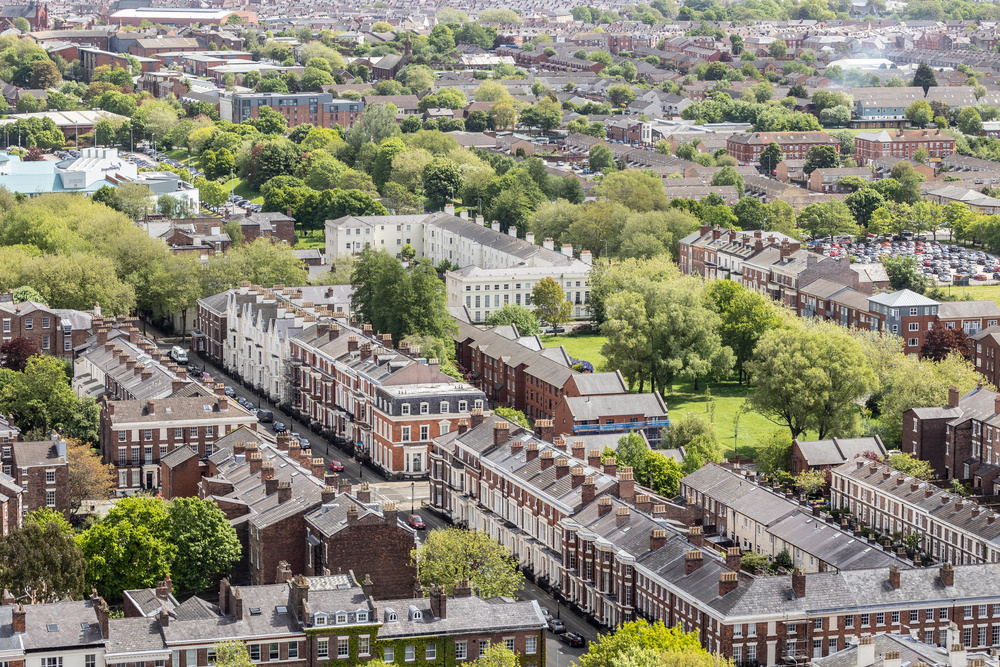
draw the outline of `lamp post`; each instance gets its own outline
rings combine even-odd
[[[411,514],[415,513],[414,512],[414,504],[415,486],[415,482],[411,482]]]

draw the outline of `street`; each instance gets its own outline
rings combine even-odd
[[[340,478],[348,480],[354,485],[367,480],[376,498],[395,502],[402,518],[413,512],[420,515],[428,530],[448,528],[449,524],[439,515],[426,507],[429,496],[429,484],[426,480],[413,482],[388,482],[374,469],[362,466],[352,456],[330,443],[309,429],[308,425],[296,420],[247,389],[217,366],[204,359],[192,357],[192,363],[201,367],[212,376],[213,381],[232,387],[237,397],[241,396],[251,401],[253,405],[273,410],[275,422],[283,422],[291,434],[299,434],[310,442],[314,457],[322,457],[328,466],[330,461],[341,461],[345,471],[337,473]],[[517,598],[524,600],[536,600],[556,618],[563,620],[568,631],[581,635],[589,642],[597,639],[597,631],[582,618],[556,602],[551,596],[527,579]],[[574,664],[586,648],[572,648],[560,641],[557,635],[547,631],[546,652],[547,664],[551,667]],[[272,440],[274,436],[273,424],[263,424],[258,425],[261,432]],[[160,338],[158,343],[168,351],[175,342]],[[422,542],[424,531],[418,531],[417,539]]]

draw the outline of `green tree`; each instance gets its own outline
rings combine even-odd
[[[70,514],[75,516],[85,500],[106,501],[112,497],[116,486],[114,467],[109,464],[103,464],[98,451],[88,443],[70,437],[67,441],[66,455],[68,466],[68,481],[66,489]]]
[[[447,203],[456,198],[462,185],[462,175],[457,165],[449,160],[438,158],[429,163],[424,167],[422,176],[424,193],[429,207],[441,209]]]
[[[934,480],[937,476],[932,467],[928,461],[923,460],[916,458],[913,454],[900,452],[889,457],[888,462],[892,468],[915,478],[925,480]]]
[[[772,57],[780,60],[785,58],[787,54],[787,43],[782,40],[774,40],[769,46],[769,52]]]
[[[906,109],[905,114],[906,118],[909,119],[914,127],[920,128],[924,127],[930,123],[933,117],[933,113],[929,103],[924,100],[919,100],[914,102]]]
[[[75,425],[84,410],[90,418],[94,413],[92,402],[85,402],[78,399],[70,386],[65,365],[58,359],[47,356],[34,356],[27,360],[23,372],[6,375],[0,387],[0,410],[5,414],[14,416],[16,424],[24,431],[32,430],[47,434],[54,428],[66,428]],[[93,432],[81,434],[96,442],[96,427]]]
[[[635,94],[631,86],[626,84],[614,84],[607,89],[607,98],[614,107],[624,107],[633,102],[635,98]]]
[[[806,496],[810,496],[820,491],[826,483],[826,474],[823,470],[815,469],[809,469],[801,472],[794,476],[794,481],[795,487]]]
[[[31,28],[30,24],[26,18],[22,17],[16,17],[13,21],[13,27],[15,28],[23,34],[31,33]]]
[[[853,433],[858,421],[858,401],[867,394],[876,379],[867,362],[860,344],[843,329],[833,323],[806,323],[794,328],[773,329],[762,336],[752,358],[747,365],[755,390],[748,398],[749,406],[770,421],[787,426],[794,439],[808,429],[817,431],[820,439]]]
[[[778,430],[773,432],[759,444],[755,461],[760,472],[767,475],[789,470],[791,463],[792,437],[788,431]]]
[[[171,566],[171,571],[180,586],[197,591],[216,585],[219,577],[228,573],[230,567],[240,559],[241,547],[236,532],[222,512],[211,499],[179,498],[173,501],[169,509],[170,541],[178,552]]]
[[[58,87],[62,81],[62,77],[54,62],[46,60],[35,62],[32,66],[32,71],[30,84],[32,88],[43,90],[54,87]]]
[[[17,595],[26,594],[30,603],[54,602],[66,598],[81,599],[84,589],[85,575],[88,565],[84,555],[77,546],[71,533],[67,532],[60,521],[49,521],[43,525],[39,521],[29,520],[27,516],[22,527],[12,531],[0,541],[0,559],[5,564],[0,570],[0,587],[6,590],[15,591]]]
[[[231,640],[214,644],[216,656],[215,665],[218,667],[254,667],[254,662],[252,661],[245,643],[238,640]]]
[[[606,339],[601,351],[605,357],[608,368],[613,368],[621,372],[631,391],[638,381],[638,391],[643,392],[646,376],[655,381],[653,339],[654,334],[644,298],[641,294],[626,290],[622,290],[609,295],[604,305],[605,320],[600,329]]]
[[[768,217],[768,208],[757,199],[752,197],[743,197],[732,207],[732,212],[737,218],[739,227],[743,230],[762,230],[766,228]]]
[[[509,554],[505,547],[483,532],[473,532],[455,528],[431,530],[421,545],[411,553],[418,570],[420,583],[426,587],[437,584],[443,586],[447,594],[452,595],[456,581],[468,580],[472,587],[483,597],[513,596],[523,587],[524,577],[517,565],[516,559]]]
[[[506,304],[500,309],[492,312],[486,321],[487,326],[496,326],[514,324],[520,336],[532,336],[540,333],[540,325],[534,312],[522,306],[514,304]]]
[[[832,200],[819,204],[811,204],[806,207],[799,216],[798,221],[799,227],[808,233],[814,238],[844,234],[855,235],[860,232],[851,211],[844,202]]]
[[[685,473],[693,472],[709,462],[721,462],[724,454],[724,449],[719,440],[714,427],[705,415],[692,412],[687,412],[672,421],[670,428],[665,431],[663,445],[665,449],[685,450],[685,457],[682,468]]]
[[[594,172],[607,172],[615,170],[615,165],[614,154],[608,146],[599,144],[595,144],[590,150],[588,167]]]
[[[765,147],[760,156],[760,164],[766,168],[768,173],[773,173],[776,168],[783,160],[783,153],[779,144],[772,142]]]
[[[874,212],[885,205],[885,199],[880,193],[873,189],[867,188],[862,188],[848,195],[845,199],[845,203],[858,224],[867,228]]]
[[[913,257],[900,256],[896,257],[886,257],[881,260],[888,276],[891,289],[895,291],[906,289],[922,294],[927,288],[927,279],[919,269],[917,261]]]
[[[406,146],[400,138],[396,137],[392,137],[382,141],[380,145],[373,164],[371,176],[376,187],[380,190],[384,187],[385,183],[389,181],[392,171],[393,159],[398,155],[406,150]]]
[[[807,156],[804,171],[807,175],[817,168],[832,168],[839,166],[839,158],[836,150],[833,146],[825,145],[817,145],[809,149]]]
[[[439,24],[432,29],[428,39],[431,46],[440,54],[446,54],[451,52],[455,47],[455,39],[452,31],[447,25]]]
[[[651,624],[644,619],[623,624],[611,633],[600,635],[596,642],[591,642],[586,653],[580,656],[579,663],[581,667],[617,667],[634,663],[622,659],[630,656],[635,649],[653,652],[653,662],[639,662],[644,666],[650,664],[655,665],[670,664],[660,662],[661,657],[684,654],[692,658],[699,657],[713,658],[710,654],[702,648],[697,632],[685,633],[679,625],[667,628],[661,620]],[[723,662],[719,667],[730,667],[724,659],[719,659]],[[698,667],[704,667],[704,663],[698,663]]]
[[[645,212],[667,209],[668,203],[664,189],[663,181],[658,177],[637,169],[629,169],[606,174],[602,179],[595,191],[598,196],[611,202],[618,204],[632,211]]]
[[[975,107],[964,107],[959,114],[958,123],[959,130],[964,134],[976,136],[980,135],[983,130],[983,122],[981,116]]]
[[[920,62],[916,71],[911,85],[915,87],[922,87],[926,95],[929,87],[937,86],[936,79],[932,68],[924,62]]]
[[[746,363],[750,360],[760,338],[764,333],[781,326],[782,322],[779,312],[770,301],[759,294],[746,288],[737,282],[720,280],[710,283],[706,293],[711,306],[721,319],[718,331],[723,345],[732,350],[739,383],[743,381]]]
[[[498,417],[504,419],[509,422],[526,428],[530,428],[530,424],[523,412],[507,406],[499,406],[494,410],[494,414]]]
[[[546,322],[553,328],[553,334],[559,325],[569,320],[572,310],[572,306],[566,298],[562,287],[552,277],[547,277],[536,283],[532,291],[532,302],[535,307],[535,313],[539,320]]]
[[[713,176],[711,183],[714,186],[721,186],[730,185],[735,188],[739,197],[742,197],[744,192],[744,179],[732,166],[725,166]]]

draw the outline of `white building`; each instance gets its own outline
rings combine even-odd
[[[326,250],[328,262],[332,264],[337,258],[358,254],[366,245],[399,256],[404,246],[411,245],[417,257],[427,257],[437,264],[446,261],[461,268],[445,273],[448,307],[467,307],[474,321],[484,321],[495,310],[508,303],[531,307],[531,290],[542,278],[551,277],[564,287],[567,299],[573,306],[573,317],[580,318],[589,316],[589,273],[591,266],[591,252],[582,251],[579,259],[574,257],[572,245],[564,245],[557,253],[550,238],[540,246],[534,243],[534,235],[528,232],[525,239],[518,239],[516,227],[503,234],[496,223],[487,228],[480,217],[474,222],[457,217],[447,211],[420,215],[345,217],[326,221]]]

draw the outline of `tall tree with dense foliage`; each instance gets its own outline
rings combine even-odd
[[[58,521],[50,521],[43,525],[35,521],[25,521],[22,528],[14,530],[0,541],[0,561],[4,564],[0,571],[0,588],[14,592],[19,597],[23,594],[27,595],[30,603],[52,602],[66,598],[81,599],[84,590],[85,576],[88,564],[84,554],[75,542],[71,533],[67,533]]]
[[[875,376],[868,365],[861,346],[847,331],[833,323],[808,323],[792,328],[774,329],[762,335],[752,358],[747,365],[755,391],[747,398],[751,408],[772,422],[787,426],[794,439],[808,429],[816,431],[820,439],[854,434],[859,418],[858,401],[868,393],[875,381]]]
[[[916,260],[912,257],[899,256],[897,257],[886,257],[881,260],[888,276],[891,289],[895,291],[906,289],[922,294],[927,288],[927,279],[920,270]]]
[[[571,313],[572,307],[559,283],[549,276],[536,283],[532,290],[532,302],[535,307],[535,313],[539,320],[547,323],[554,329],[569,320]]]
[[[964,328],[948,328],[939,322],[926,334],[925,341],[920,350],[920,357],[937,361],[941,361],[953,353],[960,355],[969,361],[973,361],[974,351],[974,345]]]
[[[514,596],[523,586],[524,578],[514,557],[509,554],[505,547],[494,540],[486,533],[454,528],[431,530],[421,545],[412,552],[418,570],[420,583],[424,586],[442,585],[450,596],[454,591],[455,581],[468,580],[473,588],[483,597]]]
[[[538,319],[534,312],[523,306],[512,304],[505,304],[501,309],[492,312],[486,322],[487,326],[515,325],[519,334],[523,336],[533,336],[539,334],[541,330]]]
[[[5,414],[14,416],[14,422],[25,432],[32,431],[34,435],[44,439],[52,429],[62,429],[67,435],[96,443],[99,413],[93,399],[78,399],[70,386],[65,365],[58,359],[47,356],[34,356],[28,359],[22,372],[9,371],[0,378],[0,410]]]
[[[19,372],[24,370],[29,358],[37,354],[38,350],[34,342],[30,339],[19,336],[4,342],[0,346],[0,365],[4,368]]]
[[[706,291],[711,306],[719,316],[721,320],[719,332],[723,344],[733,351],[735,368],[739,383],[742,383],[745,376],[745,364],[749,361],[760,338],[766,332],[781,326],[782,319],[777,308],[770,302],[759,294],[746,288],[738,282],[721,280],[710,283]]]
[[[233,564],[239,560],[241,555],[241,545],[234,529],[212,499],[180,498],[173,501],[168,512],[170,527],[170,542],[177,550],[177,555],[171,566],[172,575],[181,586],[191,590],[203,590],[216,584],[219,577],[228,573]]]
[[[827,145],[817,145],[810,148],[807,154],[804,171],[807,175],[818,168],[832,168],[839,166],[839,157],[837,151],[833,146]]]
[[[755,462],[760,472],[767,475],[789,470],[791,461],[792,438],[789,432],[785,430],[777,430],[768,435],[758,446]]]
[[[911,84],[915,87],[922,87],[926,95],[930,87],[938,86],[933,69],[925,62],[921,62],[918,66]]]
[[[67,441],[66,455],[68,466],[68,476],[67,495],[71,514],[76,514],[85,500],[106,501],[112,497],[116,486],[114,466],[102,462],[99,452],[88,443],[70,437]]]

